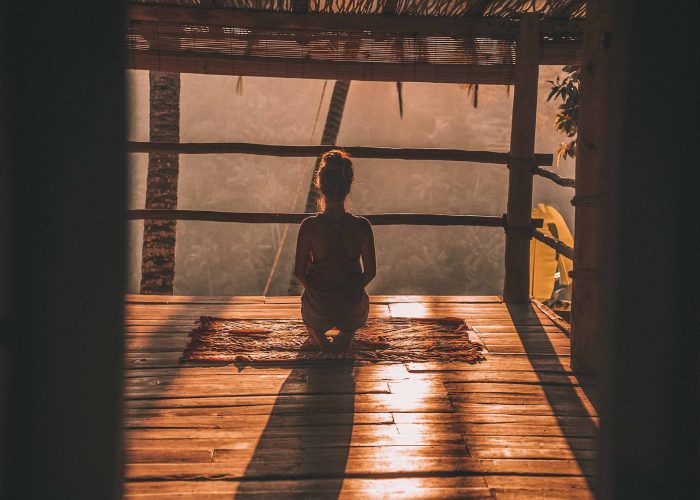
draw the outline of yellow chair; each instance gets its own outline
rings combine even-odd
[[[555,274],[558,270],[560,274],[559,281],[562,286],[571,287],[571,279],[568,274],[573,266],[572,260],[565,257],[543,243],[533,238],[530,245],[530,294],[538,300],[542,301],[549,300],[554,292],[555,280]],[[545,234],[558,239],[573,248],[573,236],[562,216],[554,207],[540,203],[532,211],[532,218],[543,219],[543,227],[539,229]]]

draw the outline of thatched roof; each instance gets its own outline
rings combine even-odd
[[[525,12],[535,12],[545,17],[570,19],[584,17],[586,0],[371,0],[311,0],[306,2],[297,0],[133,0],[129,3],[140,4],[162,5],[207,8],[218,8],[280,12],[305,11],[303,5],[307,5],[306,12],[314,12],[344,14],[383,14],[433,16],[479,16],[513,17]]]
[[[366,80],[495,83],[511,83],[519,18],[524,13],[535,13],[540,19],[540,63],[545,64],[569,64],[578,62],[585,2],[581,0],[524,1],[520,0],[430,0],[136,0],[129,4],[128,46],[130,67],[165,71],[243,75]]]

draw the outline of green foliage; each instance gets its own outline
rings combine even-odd
[[[555,129],[573,140],[561,143],[557,150],[557,164],[562,159],[571,158],[575,158],[576,154],[576,139],[578,131],[579,86],[580,78],[580,68],[573,66],[564,66],[563,71],[569,74],[562,78],[557,76],[555,80],[547,80],[551,85],[551,90],[548,96],[547,101],[560,99],[562,101],[558,108],[558,112],[555,118]]]

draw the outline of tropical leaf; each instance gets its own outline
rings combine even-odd
[[[557,167],[561,160],[565,160],[567,158],[575,158],[576,144],[576,139],[567,143],[561,143],[557,149],[556,157],[556,161]]]
[[[580,68],[573,66],[565,66],[561,69],[569,75],[562,78],[558,76],[553,80],[547,80],[551,87],[547,99],[548,102],[552,100],[561,100],[554,123],[555,129],[573,140],[567,142],[561,143],[557,150],[557,166],[562,159],[571,158],[575,158],[576,154],[576,138],[578,131],[578,107],[580,72]]]

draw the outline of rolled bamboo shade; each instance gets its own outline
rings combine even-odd
[[[127,32],[128,62],[130,68],[177,72],[234,75],[386,81],[414,81],[456,83],[512,84],[515,59],[515,38],[517,34],[517,19],[474,19],[443,17],[444,21],[431,24],[429,30],[413,30],[418,23],[406,22],[406,32],[402,32],[405,19],[423,19],[427,16],[404,16],[399,23],[390,23],[392,31],[386,32],[386,16],[372,15],[356,18],[345,29],[343,16],[332,14],[331,30],[302,26],[303,14],[294,14],[293,27],[263,28],[250,23],[256,14],[241,10],[241,16],[235,15],[235,9],[209,9],[190,6],[182,9],[154,8],[130,19]],[[580,57],[581,35],[577,24],[549,22],[548,29],[542,30],[541,42],[542,52],[541,64],[576,64]],[[184,5],[174,1],[171,5]]]

